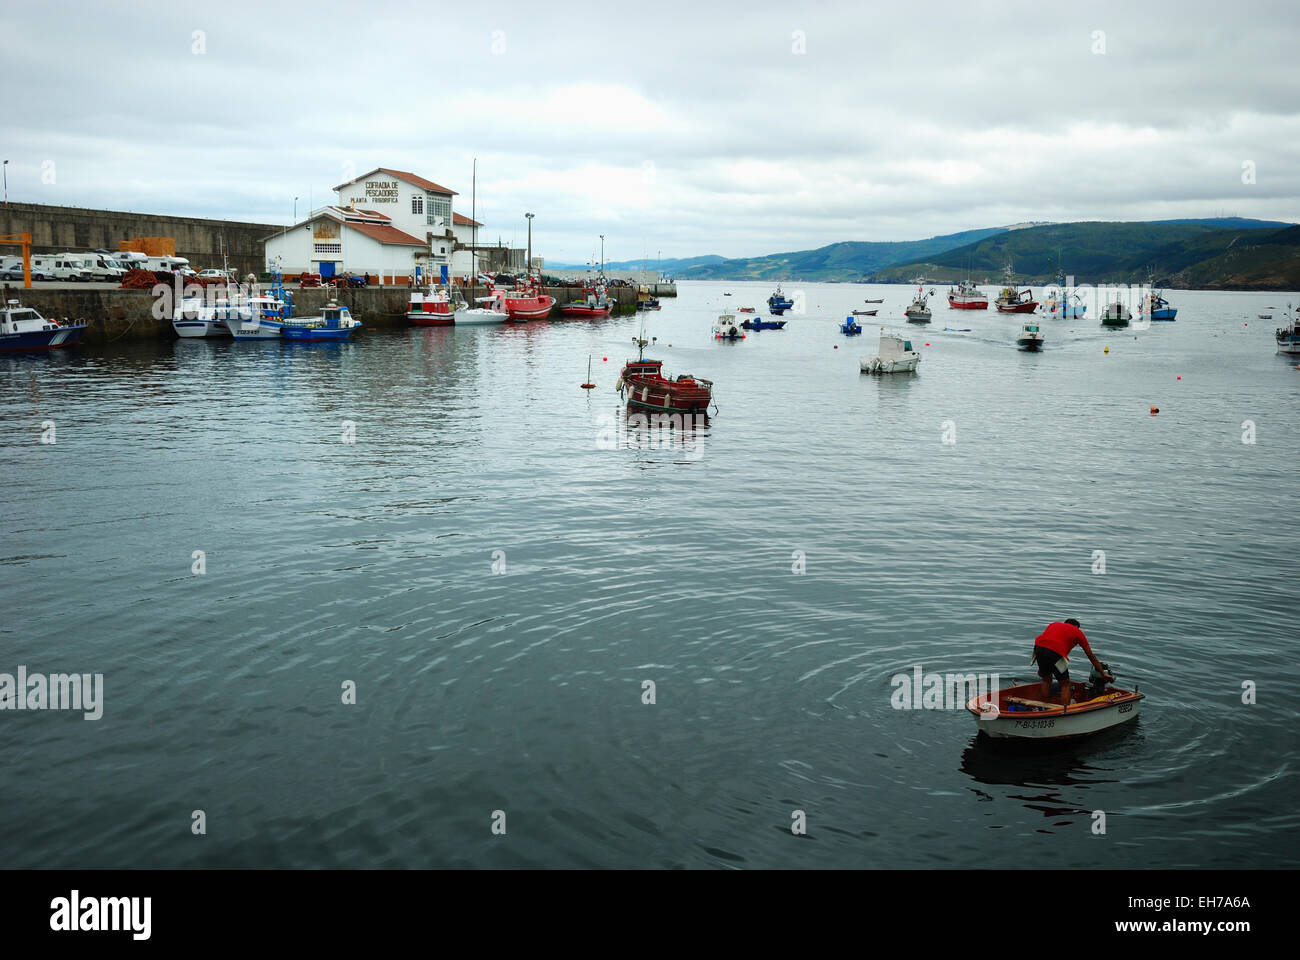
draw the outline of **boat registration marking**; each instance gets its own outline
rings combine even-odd
[[[1133,703],[1127,703],[1119,705],[1118,709],[1118,713],[1123,714],[1127,713],[1131,711],[1133,707]]]
[[[1049,728],[1055,725],[1055,719],[1037,720],[1023,720],[1017,719],[1014,721],[1017,728]]]

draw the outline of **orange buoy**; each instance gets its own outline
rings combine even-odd
[[[1150,407],[1150,415],[1153,416],[1157,415],[1159,412],[1159,408],[1154,405]]]
[[[1181,375],[1179,375],[1175,378],[1178,380],[1181,380]]]

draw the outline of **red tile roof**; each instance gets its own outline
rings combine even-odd
[[[482,227],[483,224],[459,213],[453,212],[453,221],[454,225]]]
[[[376,168],[368,173],[335,187],[336,191],[365,179],[376,173],[384,173],[406,181],[427,191],[449,195],[458,195],[456,192],[412,173],[388,168]]]
[[[382,243],[428,247],[427,243],[394,227],[386,225],[377,225],[353,222],[349,222],[344,225]]]

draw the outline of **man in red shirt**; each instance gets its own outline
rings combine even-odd
[[[1041,699],[1048,700],[1053,679],[1060,681],[1062,707],[1068,707],[1071,697],[1071,689],[1069,677],[1069,653],[1076,645],[1081,646],[1093,666],[1110,682],[1114,679],[1094,654],[1076,619],[1071,618],[1063,622],[1053,622],[1036,638],[1033,656],[1041,679]]]

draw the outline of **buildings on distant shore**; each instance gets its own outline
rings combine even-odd
[[[525,251],[496,246],[480,246],[477,241],[482,224],[452,209],[456,192],[414,173],[380,167],[334,188],[338,202],[311,212],[304,220],[265,238],[265,251],[268,271],[278,265],[286,276],[313,272],[324,279],[345,274],[363,274],[404,282],[412,278],[470,278],[476,271],[522,269]]]

